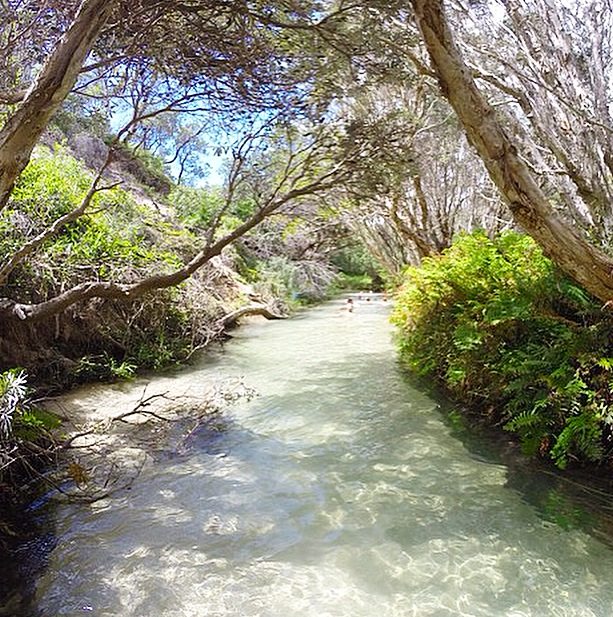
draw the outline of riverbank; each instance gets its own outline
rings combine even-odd
[[[454,437],[460,440],[475,457],[500,463],[510,470],[513,479],[509,484],[522,495],[523,499],[538,511],[540,516],[564,529],[580,528],[593,535],[608,546],[613,547],[613,479],[607,466],[586,463],[559,469],[546,457],[527,456],[517,438],[499,425],[494,424],[477,409],[467,407],[459,401],[454,402],[448,390],[427,377],[419,376],[413,371],[403,368],[404,376],[410,386],[425,393],[437,402],[439,412]],[[546,485],[549,490],[541,490]]]

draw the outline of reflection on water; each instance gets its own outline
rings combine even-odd
[[[42,617],[93,615],[101,617],[246,617],[325,616],[356,617],[546,616],[611,617],[613,604],[613,551],[585,531],[582,510],[564,498],[551,478],[537,477],[540,505],[525,496],[532,477],[526,465],[517,470],[483,448],[469,446],[431,398],[409,385],[396,365],[384,304],[362,302],[352,314],[340,311],[339,300],[289,322],[258,324],[240,331],[227,352],[167,381],[180,391],[204,383],[214,375],[242,376],[260,395],[191,435],[181,455],[156,461],[130,491],[88,506],[61,506],[55,510],[57,543],[48,568],[37,582],[36,596],[26,614]],[[98,404],[120,404],[125,392],[107,390]]]

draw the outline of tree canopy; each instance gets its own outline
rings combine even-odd
[[[11,208],[15,184],[54,121],[72,106],[88,131],[104,141],[91,184],[79,203],[22,240],[23,247],[3,256],[2,277],[6,280],[43,245],[90,211],[95,194],[106,189],[110,169],[125,150],[156,161],[180,182],[198,182],[204,151],[226,152],[228,161],[224,192],[197,249],[174,272],[157,273],[135,281],[88,280],[34,301],[8,296],[1,301],[3,319],[43,320],[89,298],[130,299],[157,288],[177,285],[272,214],[291,209],[316,197],[342,217],[391,273],[446,248],[458,230],[482,227],[492,232],[516,224],[530,234],[554,262],[604,303],[613,298],[609,251],[612,159],[608,69],[611,61],[611,19],[604,0],[585,0],[571,7],[553,0],[520,0],[502,5],[493,0],[465,5],[451,1],[373,2],[238,1],[234,2],[89,0],[56,4],[26,0],[4,3],[1,39],[5,49],[0,97],[4,106],[0,140],[0,206]],[[221,237],[216,233],[222,216],[238,201],[251,204],[242,223]]]

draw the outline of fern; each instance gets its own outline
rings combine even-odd
[[[578,308],[581,309],[586,309],[594,307],[594,299],[583,289],[570,281],[566,279],[562,279],[559,283],[559,288],[564,297]]]
[[[543,424],[543,417],[539,415],[536,408],[523,412],[517,415],[511,420],[510,420],[504,425],[504,429],[510,431],[520,433],[527,433],[535,429],[535,427],[541,427]]]
[[[607,371],[609,371],[613,370],[613,358],[607,357],[602,357],[596,361],[597,366]]]
[[[408,268],[404,284],[397,297],[393,320],[398,327],[402,357],[409,366],[438,380],[468,404],[482,403],[488,421],[504,423],[504,429],[517,434],[525,451],[546,454],[554,443],[551,455],[557,465],[564,466],[573,459],[598,460],[605,455],[601,446],[603,427],[612,434],[611,412],[601,413],[596,410],[613,408],[613,343],[611,318],[599,311],[588,293],[561,275],[529,237],[510,231],[490,240],[482,231],[462,236],[440,256],[425,259],[420,268]],[[490,412],[492,408],[498,410],[498,416]]]
[[[603,456],[602,439],[602,426],[598,418],[588,411],[584,411],[579,415],[568,419],[564,428],[558,436],[550,455],[560,468],[566,468],[570,458],[582,457],[590,461],[598,461]]]

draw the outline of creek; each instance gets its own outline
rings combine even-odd
[[[20,600],[20,615],[31,617],[83,616],[112,617],[451,617],[610,617],[613,613],[613,552],[595,516],[573,500],[557,477],[501,456],[488,437],[463,428],[456,415],[409,381],[397,364],[388,317],[389,307],[382,301],[360,302],[353,313],[344,312],[338,299],[283,322],[257,322],[239,329],[221,352],[208,354],[195,366],[170,376],[152,378],[174,392],[196,389],[218,377],[241,377],[258,395],[239,402],[191,435],[186,447],[146,465],[131,488],[91,504],[44,504],[52,535],[39,572]],[[93,408],[122,407],[143,381],[131,385],[96,387],[71,394],[72,401]]]

